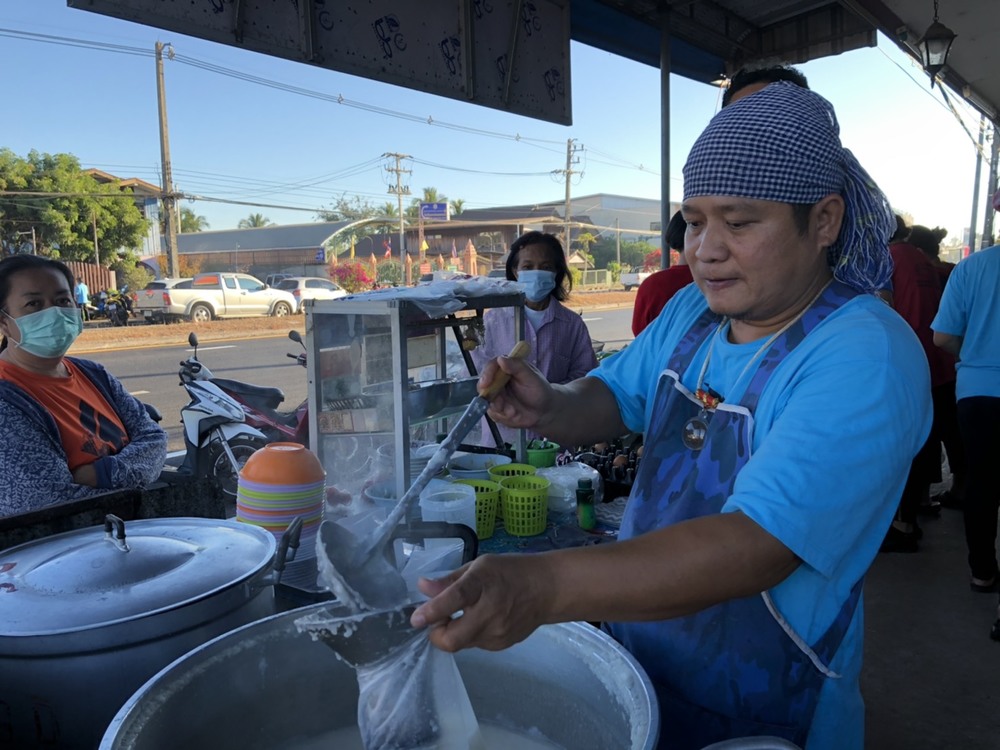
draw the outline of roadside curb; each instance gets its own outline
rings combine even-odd
[[[135,351],[176,347],[187,347],[186,336],[178,337],[177,342],[160,340],[156,342],[142,343],[131,343],[123,341],[89,345],[85,342],[77,341],[70,350],[69,354],[76,356],[87,354],[124,351]],[[207,339],[198,343],[201,345],[207,345],[240,341],[273,338],[287,338],[287,332],[281,333],[268,331],[254,334],[238,334],[221,338]],[[602,305],[565,305],[570,309],[581,315],[596,312],[625,309],[632,306],[627,304],[618,303]],[[122,330],[128,330],[129,326]]]
[[[88,346],[84,344],[78,348],[75,344],[68,353],[72,355],[133,350],[155,349],[177,347],[188,348],[186,338],[174,343],[162,341],[158,342],[130,344],[126,343]],[[270,338],[287,338],[287,333],[277,333],[267,332],[262,334],[229,336],[224,338],[214,338],[198,342],[200,346],[246,340],[254,340]]]

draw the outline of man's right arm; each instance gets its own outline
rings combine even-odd
[[[501,369],[511,376],[508,384],[491,402],[489,414],[494,420],[509,427],[529,429],[563,445],[586,445],[628,433],[614,395],[608,386],[596,378],[585,377],[563,385],[550,384],[535,367],[521,360],[501,357],[487,364],[480,379],[480,386],[487,386]]]

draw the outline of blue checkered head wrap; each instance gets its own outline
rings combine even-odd
[[[839,193],[845,201],[845,214],[838,239],[828,250],[828,259],[836,279],[860,291],[873,292],[887,287],[893,270],[887,242],[895,228],[895,217],[883,193],[849,150],[840,143],[838,123],[832,105],[818,94],[788,82],[777,82],[720,110],[699,137],[691,150],[683,170],[685,199],[708,195],[733,196],[794,204],[812,204],[831,193]]]

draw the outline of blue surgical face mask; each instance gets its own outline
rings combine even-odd
[[[542,270],[520,270],[517,276],[517,280],[524,288],[525,294],[528,300],[537,303],[547,298],[555,288],[556,273],[552,271]]]
[[[20,333],[20,342],[7,339],[11,345],[22,349],[28,353],[41,358],[62,358],[83,330],[83,323],[79,310],[74,307],[65,307],[53,306],[15,319],[5,312],[4,313],[17,327]]]

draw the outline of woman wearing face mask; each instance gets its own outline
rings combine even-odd
[[[589,333],[580,315],[566,308],[561,302],[568,298],[572,282],[561,243],[554,235],[532,230],[518,238],[512,245],[506,264],[506,277],[522,285],[526,298],[524,311],[526,316],[525,337],[531,349],[528,359],[550,383],[566,383],[581,377],[598,365]],[[515,342],[513,308],[494,308],[485,313],[484,344],[473,351],[473,355],[479,370],[493,357],[508,355]],[[499,426],[501,434],[507,442],[512,442],[518,431]],[[484,443],[490,442],[489,433],[484,430]],[[528,432],[529,440],[540,436]]]
[[[36,256],[17,255],[0,261],[0,433],[5,437],[0,443],[0,517],[118,489],[141,487],[158,478],[166,457],[166,434],[151,420],[142,404],[125,390],[120,382],[95,362],[64,356],[82,330],[82,319],[74,301],[72,272],[61,262]]]

